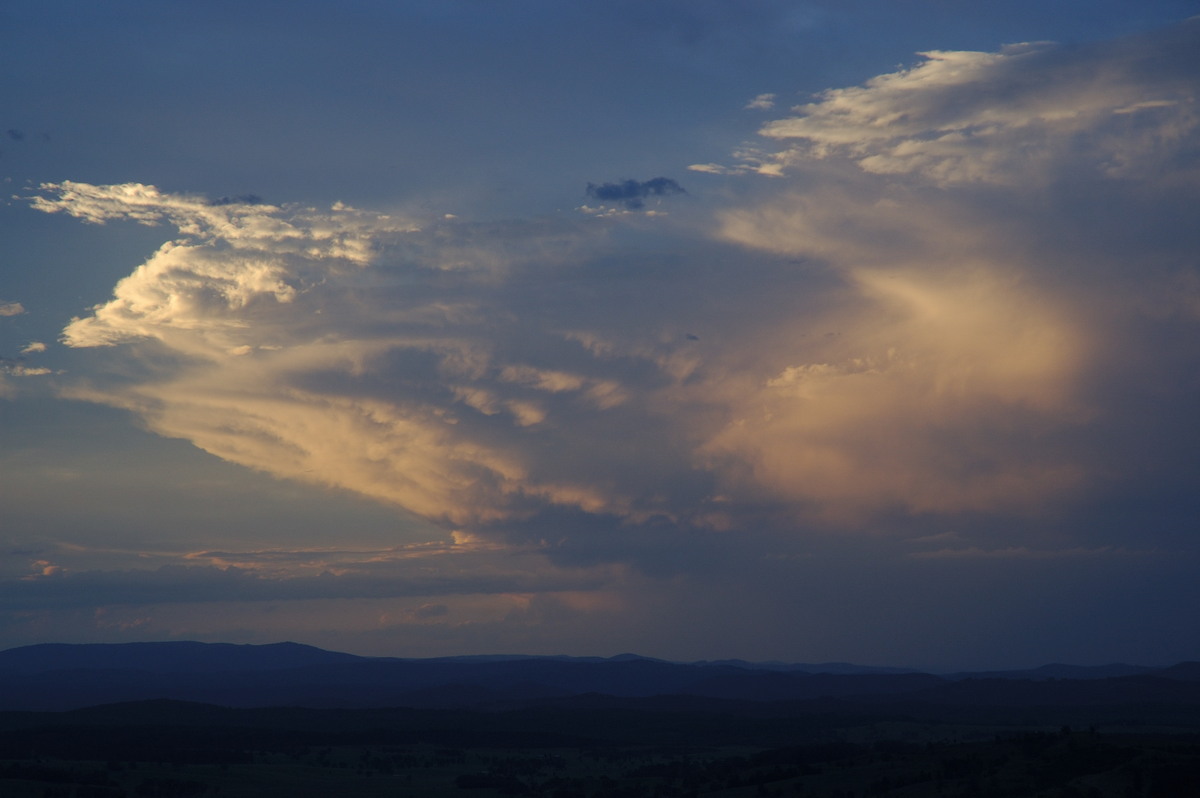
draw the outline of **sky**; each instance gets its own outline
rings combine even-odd
[[[861,663],[947,670],[1125,662],[1160,666],[1200,658],[1200,223],[1200,4],[1175,0],[954,3],[943,0],[512,0],[194,2],[5,0],[0,9],[0,645],[185,639],[241,643],[295,641],[359,654],[410,657],[512,653]]]

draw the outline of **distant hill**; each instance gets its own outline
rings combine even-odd
[[[499,709],[616,700],[671,700],[682,706],[732,702],[742,710],[772,702],[841,701],[847,707],[863,702],[890,706],[1026,706],[1059,703],[1072,706],[1141,702],[1200,703],[1200,663],[1184,663],[1161,671],[1119,664],[1094,668],[1054,665],[1028,671],[957,674],[945,677],[899,669],[865,667],[842,663],[819,665],[728,661],[677,663],[625,654],[610,658],[588,657],[495,656],[412,659],[362,657],[288,642],[259,646],[178,642],[29,646],[0,652],[0,710],[62,711],[109,703],[155,700],[189,701],[232,707],[382,708],[386,707]]]
[[[698,666],[735,667],[750,670],[762,670],[790,672],[795,671],[815,673],[851,675],[866,674],[898,674],[919,673],[919,671],[909,668],[865,666],[841,662],[832,662],[811,664],[801,663],[788,663],[775,661],[763,662],[753,662],[737,659],[701,661],[691,663]]]
[[[129,669],[162,673],[189,673],[278,670],[326,664],[365,661],[365,658],[290,642],[261,645],[246,645],[184,641],[107,644],[40,644],[0,651],[0,671],[14,671],[24,673],[84,669]]]
[[[1117,663],[1099,666],[1078,666],[1054,663],[1032,669],[1003,671],[965,672],[943,675],[948,679],[958,680],[963,679],[981,679],[985,678],[1031,680],[1037,681],[1055,679],[1090,680],[1149,674],[1161,670],[1155,668]]]
[[[1188,681],[1200,681],[1200,662],[1183,662],[1157,672],[1157,675],[1167,678]]]

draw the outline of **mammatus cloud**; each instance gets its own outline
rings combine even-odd
[[[415,220],[337,206],[327,210],[171,195],[143,185],[47,184],[33,205],[93,222],[121,219],[173,225],[180,233],[115,287],[113,298],[67,326],[62,340],[74,348],[117,346],[144,369],[133,381],[76,385],[70,395],[131,409],[159,434],[186,439],[222,458],[284,477],[346,488],[458,528],[551,546],[657,529],[878,529],[889,519],[992,512],[1012,517],[1045,514],[1121,467],[1096,441],[1118,438],[1124,410],[1107,389],[1156,359],[1160,319],[1195,330],[1196,291],[1195,235],[1172,209],[1196,194],[1194,159],[1195,25],[1105,48],[1012,47],[998,53],[934,53],[916,68],[824,94],[794,117],[767,124],[754,161],[701,171],[755,171],[776,176],[705,226],[641,217],[638,237],[624,238],[624,217],[474,224],[457,219]],[[595,199],[626,204],[681,190],[672,180],[589,185]],[[1122,247],[1086,241],[1141,241],[1154,219],[1153,258],[1132,265]],[[1180,344],[1169,357],[1194,364],[1196,348]]]

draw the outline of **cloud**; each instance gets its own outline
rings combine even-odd
[[[40,353],[46,351],[47,347],[45,343],[36,341],[33,341],[20,350],[22,354]]]
[[[750,247],[812,259],[843,276],[846,289],[820,322],[828,336],[813,340],[811,319],[779,334],[788,341],[808,340],[755,392],[731,399],[733,421],[701,450],[732,491],[809,504],[829,517],[858,520],[889,507],[910,513],[1039,512],[1084,489],[1097,475],[1123,467],[1090,459],[1081,436],[1121,438],[1130,408],[1116,398],[1134,360],[1159,361],[1155,315],[1195,319],[1191,290],[1169,300],[1164,293],[1196,273],[1186,253],[1196,240],[1184,225],[1163,225],[1151,237],[1138,232],[1195,190],[1195,23],[1149,38],[1078,49],[1042,45],[1014,46],[997,53],[931,53],[914,69],[874,78],[862,87],[827,91],[793,117],[765,125],[763,135],[786,146],[757,152],[753,170],[776,178],[770,200],[723,213],[722,236]],[[1160,252],[1131,282],[1130,252],[1097,244],[1121,230],[1122,246]],[[1092,203],[1122,207],[1125,218],[1088,216]],[[1123,363],[1112,357],[1114,345],[1124,348]]]
[[[32,376],[40,376],[52,373],[50,369],[42,367],[31,367],[24,364],[23,359],[12,359],[0,357],[0,375],[5,375],[21,377]]]
[[[667,196],[686,192],[676,181],[663,177],[657,177],[643,182],[630,179],[617,183],[587,184],[586,193],[591,198],[608,203],[618,203],[631,210],[637,210],[644,207],[646,198]]]
[[[139,556],[147,565],[134,568],[106,569],[89,565],[114,553],[67,546],[29,559],[25,574],[0,580],[0,595],[9,609],[54,608],[93,606],[185,604],[227,602],[298,601],[321,599],[375,599],[526,594],[600,590],[622,577],[622,569],[610,566],[583,568],[552,566],[538,550],[506,550],[506,557],[495,557],[496,545],[469,540],[446,544],[424,543],[381,549],[278,549],[254,551],[141,552]]]
[[[260,196],[253,194],[245,194],[231,197],[227,196],[209,200],[208,203],[212,206],[239,205],[256,205],[265,204]]]
[[[0,302],[0,316],[14,316],[24,314],[26,311],[22,304],[18,302]]]
[[[811,159],[848,158],[869,173],[919,176],[939,185],[982,183],[1024,186],[1043,184],[1083,165],[1109,176],[1136,176],[1182,166],[1195,173],[1194,157],[1197,122],[1194,83],[1195,22],[1154,38],[1067,48],[1044,43],[1012,45],[996,53],[941,51],[921,52],[922,61],[912,68],[874,78],[860,87],[827,90],[811,103],[796,108],[798,115],[766,124],[761,135],[786,145],[767,155],[759,170],[783,168]]]
[[[1015,546],[997,549],[984,549],[979,547],[951,548],[912,553],[909,556],[915,559],[989,559],[1048,560],[1090,558],[1122,558],[1147,556],[1148,552],[1138,552],[1108,547],[1090,548],[1079,547],[1059,550],[1037,549],[1021,546]]]
[[[774,108],[776,95],[772,93],[764,93],[756,96],[743,107],[748,110],[769,110]]]
[[[1038,507],[1082,483],[1085,470],[1072,454],[1034,440],[1087,422],[1093,410],[1078,385],[1091,353],[1088,333],[1076,311],[1032,284],[1032,276],[974,219],[954,227],[950,208],[931,225],[930,207],[895,204],[821,194],[817,197],[786,196],[754,211],[727,214],[723,234],[748,245],[798,251],[823,258],[846,276],[843,305],[823,315],[824,335],[779,353],[779,367],[752,392],[730,399],[735,419],[702,449],[712,465],[733,478],[740,490],[757,490],[767,496],[816,503],[832,517],[897,506],[913,512],[955,512]],[[798,331],[779,331],[789,341]]]
[[[514,315],[513,307],[487,305],[507,270],[521,264],[517,282],[532,280],[592,232],[603,232],[599,222],[562,227],[517,223],[499,229],[442,219],[421,230],[410,221],[339,207],[326,212],[261,205],[213,205],[198,198],[166,194],[142,185],[101,187],[71,183],[48,186],[34,206],[99,223],[126,215],[147,225],[169,220],[187,237],[169,242],[116,287],[114,299],[67,326],[62,339],[71,347],[97,347],[153,341],[159,354],[177,358],[170,372],[115,391],[78,387],[71,395],[130,408],[160,434],[184,438],[220,457],[282,476],[340,486],[455,524],[518,516],[545,502],[620,510],[625,502],[542,464],[521,446],[522,430],[538,425],[550,441],[564,434],[547,421],[554,410],[601,412],[622,402],[619,379],[552,367],[555,359],[582,354],[561,330],[543,330]],[[540,336],[549,347],[540,366],[529,361],[533,351],[505,351]]]
[[[340,574],[378,570],[406,565],[410,561],[463,556],[503,550],[511,554],[520,553],[491,542],[475,539],[460,533],[450,542],[435,541],[382,548],[338,548],[324,547],[301,549],[273,549],[238,551],[209,550],[185,553],[181,558],[188,563],[204,563],[221,568],[234,568],[245,571],[252,571],[264,576],[283,578],[329,573]]]
[[[323,209],[240,201],[221,203],[141,185],[46,184],[33,206],[97,223],[119,220],[171,225],[179,232],[115,287],[113,297],[65,327],[63,343],[125,361],[121,376],[72,383],[68,396],[129,409],[154,433],[186,440],[223,459],[285,478],[350,490],[489,540],[537,546],[564,561],[634,560],[667,570],[683,536],[713,532],[770,536],[828,529],[887,532],[936,518],[1048,519],[1136,471],[1135,440],[1192,439],[1196,422],[1177,374],[1194,374],[1199,300],[1194,224],[1181,208],[1195,207],[1195,24],[1141,39],[1092,47],[1014,46],[996,53],[930,53],[918,66],[822,95],[793,116],[767,124],[757,148],[745,147],[720,179],[742,181],[712,217],[584,216],[478,223],[456,218],[417,219],[339,206]],[[625,206],[683,190],[667,178],[588,186],[594,199]]]
[[[449,612],[449,608],[444,604],[435,604],[427,603],[419,606],[412,613],[413,617],[420,620],[446,616]]]

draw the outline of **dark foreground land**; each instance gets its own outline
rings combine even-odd
[[[1122,665],[1083,668],[1056,664],[1029,671],[936,675],[834,663],[817,666],[731,661],[683,664],[624,655],[612,658],[496,657],[425,660],[372,659],[291,644],[260,646],[176,642],[108,645],[41,645],[0,652],[0,798],[81,798],[449,796],[460,798],[672,798],[678,797],[937,798],[1192,798],[1200,795],[1200,663],[1156,669]]]
[[[56,713],[0,712],[0,794],[8,798],[117,798],[137,796],[303,797],[308,796],[541,796],[548,798],[715,796],[734,798],[781,796],[836,798],[875,796],[1044,796],[1048,798],[1179,797],[1200,795],[1200,717],[1182,718],[1176,708],[1110,708],[1097,714],[1107,725],[1052,725],[1051,720],[1090,714],[1053,708],[1027,709],[1023,724],[982,709],[937,719],[928,713],[816,703],[692,707],[686,699],[617,701],[596,696],[570,706],[488,711],[389,709],[233,709],[171,701],[147,701]]]

